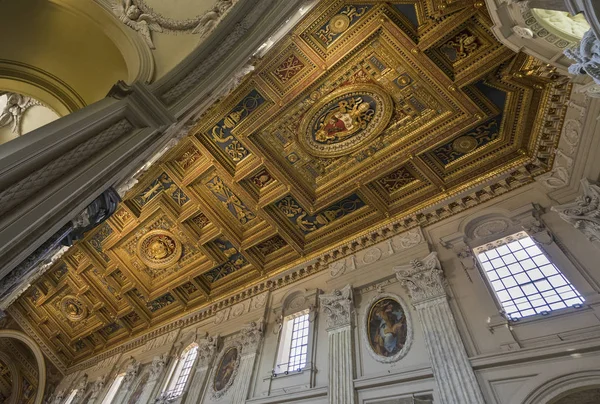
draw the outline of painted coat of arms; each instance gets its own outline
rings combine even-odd
[[[300,142],[309,153],[319,157],[336,157],[350,153],[362,147],[370,140],[382,132],[388,124],[392,114],[393,106],[391,99],[382,89],[374,85],[364,84],[344,87],[324,97],[306,114],[301,124],[299,135]]]

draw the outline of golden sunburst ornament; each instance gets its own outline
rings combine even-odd
[[[457,152],[465,154],[471,152],[477,148],[477,140],[472,137],[468,136],[462,136],[452,141],[452,146],[453,150],[457,151]]]
[[[341,14],[335,16],[330,20],[329,25],[330,31],[334,34],[339,34],[345,32],[349,27],[351,22],[350,18],[346,15]]]
[[[148,267],[156,269],[164,269],[176,263],[180,258],[182,254],[182,246],[180,241],[172,234],[163,230],[153,230],[145,235],[139,240],[137,250],[139,257]]]

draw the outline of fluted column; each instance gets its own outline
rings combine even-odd
[[[214,360],[217,349],[217,345],[218,337],[211,337],[209,336],[198,342],[198,354],[196,362],[196,367],[191,380],[188,384],[189,387],[185,396],[183,402],[187,404],[194,404],[198,403],[205,388],[208,374]]]
[[[484,400],[460,336],[454,317],[449,305],[446,290],[446,281],[436,251],[421,260],[414,260],[409,264],[394,268],[397,278],[406,289],[417,312],[422,325],[441,404],[455,404],[459,403],[484,404]]]
[[[354,314],[354,308],[352,290],[351,286],[347,285],[342,290],[335,290],[330,294],[319,295],[321,308],[326,315],[329,353],[328,371],[329,391],[329,404],[354,404],[356,400],[353,383],[354,375],[354,362],[352,336],[352,318]]]
[[[237,379],[233,386],[232,404],[244,404],[247,398],[255,361],[261,343],[263,338],[263,325],[264,319],[258,321],[252,322],[244,327],[240,333],[240,342],[242,347],[239,367],[237,373]]]

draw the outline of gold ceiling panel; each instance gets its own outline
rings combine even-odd
[[[131,336],[146,331],[281,272],[393,219],[407,227],[435,220],[474,205],[519,184],[524,184],[551,168],[553,147],[557,144],[571,87],[545,64],[523,54],[515,54],[497,43],[490,29],[492,24],[482,4],[474,1],[446,2],[429,0],[397,2],[339,0],[322,2],[258,63],[254,72],[239,88],[209,110],[187,137],[148,171],[111,218],[75,246],[14,305],[67,364],[108,348]]]

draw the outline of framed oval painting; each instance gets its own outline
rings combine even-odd
[[[215,370],[213,382],[213,394],[218,397],[223,395],[232,384],[236,375],[239,362],[239,349],[236,345],[225,349],[221,356],[217,366]]]
[[[372,298],[369,303],[365,317],[365,329],[363,334],[365,337],[368,350],[373,358],[380,362],[393,362],[398,360],[404,356],[408,350],[412,341],[412,331],[410,327],[410,321],[409,314],[405,308],[406,306],[399,297],[391,294],[381,293]]]

